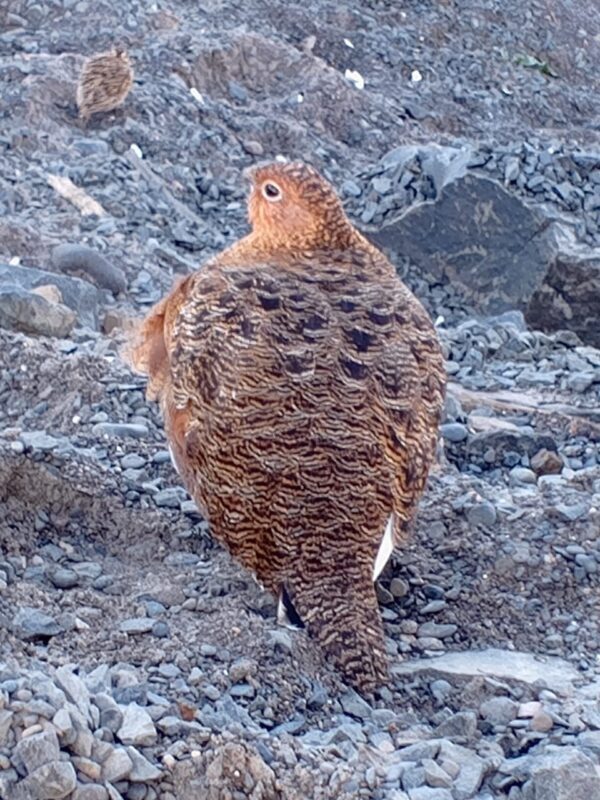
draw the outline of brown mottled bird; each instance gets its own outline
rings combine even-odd
[[[272,163],[249,170],[252,187],[249,202],[251,233],[183,280],[146,316],[130,354],[133,365],[149,375],[149,395],[160,400],[174,463],[217,537],[243,565],[297,614],[347,681],[367,694],[387,678],[387,661],[374,581],[414,514],[434,455],[445,384],[442,354],[433,325],[423,307],[397,276],[390,262],[351,225],[333,188],[311,167],[298,163]]]
[[[133,81],[133,71],[129,57],[123,49],[115,48],[113,50],[92,56],[84,62],[77,89],[77,103],[81,119],[86,123],[92,114],[99,112],[111,111],[122,104],[130,91]]]

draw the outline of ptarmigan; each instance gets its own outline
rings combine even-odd
[[[82,68],[77,89],[77,103],[81,119],[85,122],[95,113],[113,110],[122,104],[130,91],[133,81],[133,71],[129,57],[124,50],[116,48],[111,51],[98,54],[87,59]]]
[[[274,163],[250,169],[249,216],[253,232],[182,280],[145,318],[130,354],[135,368],[149,375],[149,396],[160,400],[173,457],[184,483],[211,524],[212,532],[261,583],[297,612],[309,631],[349,683],[367,694],[387,679],[387,657],[373,582],[414,515],[434,455],[445,386],[443,356],[433,325],[421,304],[401,281],[389,261],[351,225],[333,188],[311,167],[301,163]]]

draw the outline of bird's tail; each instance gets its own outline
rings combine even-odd
[[[306,627],[310,636],[318,642],[327,660],[339,671],[346,682],[362,694],[370,694],[388,679],[388,667],[382,623],[371,575],[350,575],[344,570],[344,575],[314,575],[308,576],[296,575],[286,586],[290,600]]]

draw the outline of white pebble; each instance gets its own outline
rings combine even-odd
[[[176,763],[174,756],[169,753],[165,753],[162,758],[163,763],[169,770],[173,769]]]
[[[364,79],[358,71],[354,70],[347,69],[345,72],[345,77],[354,84],[356,88],[360,90],[364,89],[365,83]]]
[[[24,729],[20,738],[24,739],[35,734],[40,733],[43,729],[41,725],[36,723]]]

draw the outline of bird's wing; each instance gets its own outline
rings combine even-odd
[[[154,306],[138,327],[134,329],[131,340],[123,355],[136,371],[148,376],[148,385],[147,394],[150,399],[159,400],[163,397],[170,383],[170,358],[169,349],[171,345],[172,329],[181,307],[188,297],[191,275],[178,281],[170,292]]]
[[[391,467],[392,482],[391,493],[396,533],[411,519],[415,503],[423,489],[437,440],[437,431],[445,387],[443,356],[434,328],[425,310],[409,291],[395,278],[376,281],[365,287],[344,306],[347,310],[341,321],[343,346],[339,353],[347,386],[363,383],[367,401],[364,410],[364,426],[375,437],[387,464]]]

